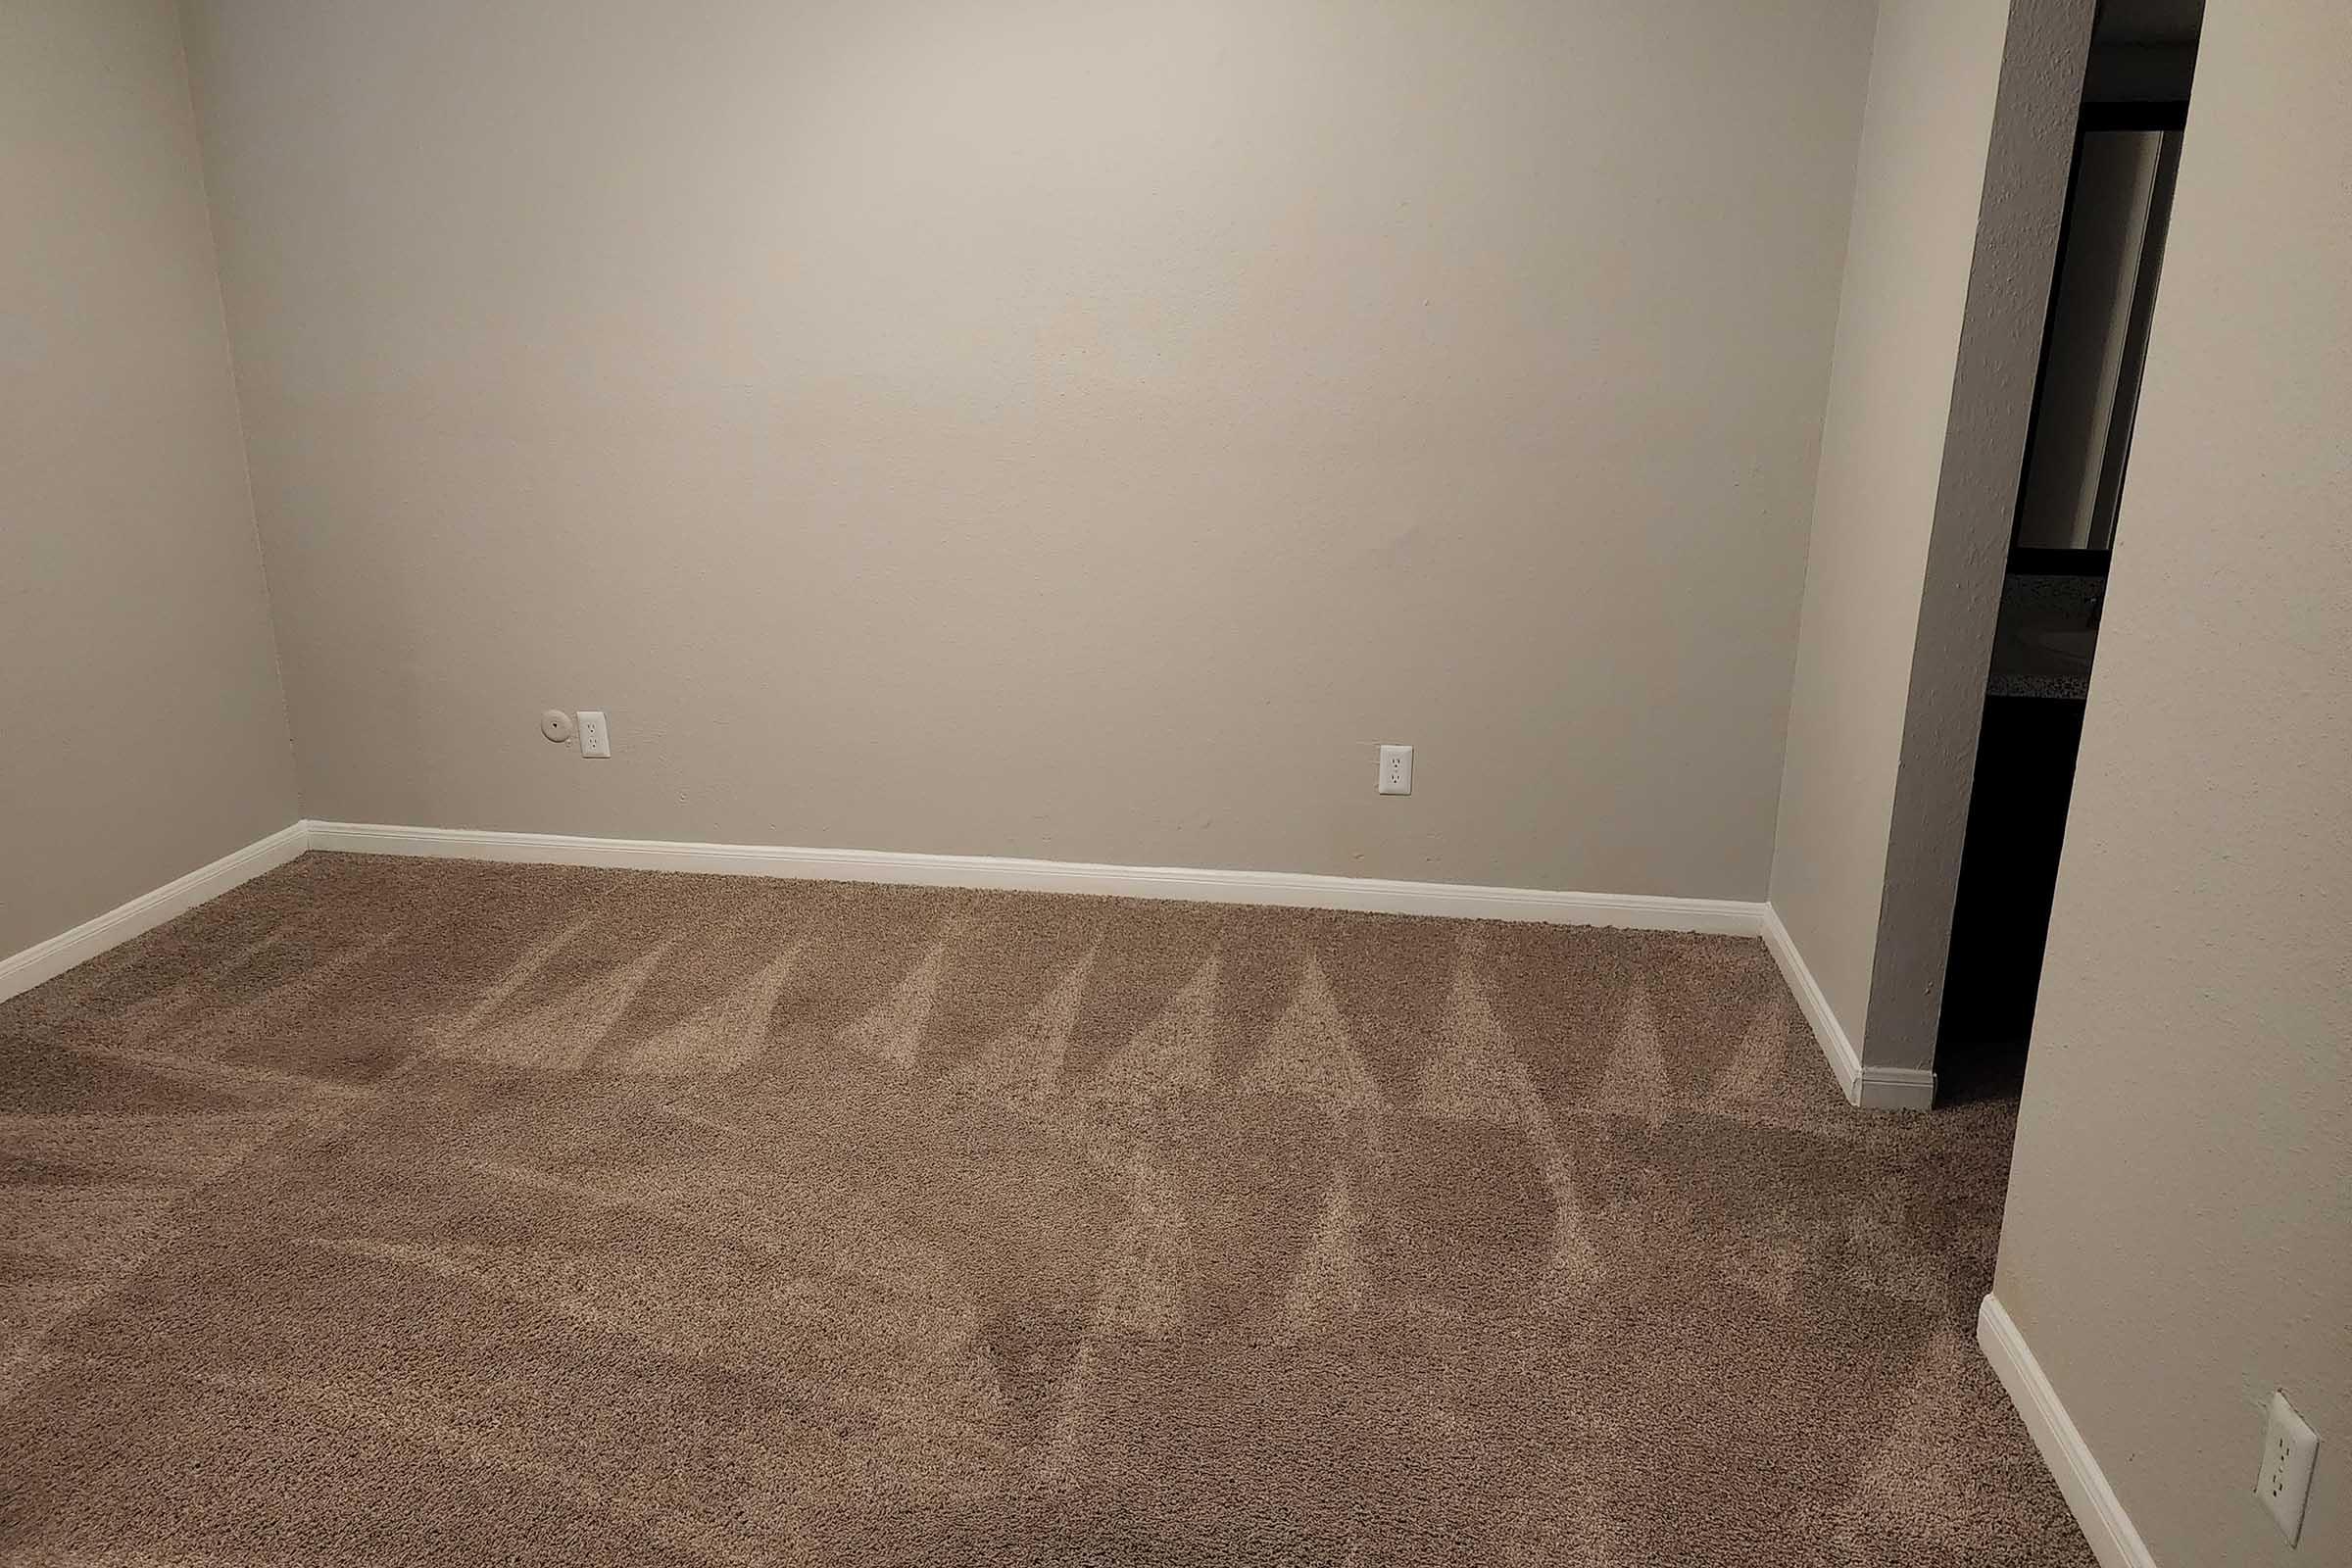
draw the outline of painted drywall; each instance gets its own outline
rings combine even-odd
[[[1703,0],[1479,3],[698,4],[207,0],[191,7],[194,58],[256,480],[310,815],[439,825],[1310,871],[1750,899],[1765,891],[1814,470],[1871,34],[1865,0],[1728,8]],[[616,757],[592,764],[537,736],[544,707],[609,710]],[[1375,796],[1375,744],[1417,746],[1414,795]]]
[[[2159,1564],[2276,1568],[2352,1562],[2352,952],[2345,844],[2352,841],[2352,651],[2342,612],[2352,594],[2344,501],[2352,486],[2352,194],[2342,164],[2352,140],[2352,14],[2334,0],[2284,0],[2272,6],[2210,8],[2203,36],[2044,969],[1995,1287]],[[2303,1544],[2289,1551],[2253,1494],[2266,1400],[2281,1388],[2323,1437]]]
[[[1890,0],[1880,9],[1819,471],[1769,897],[1865,1064],[1929,1066],[1985,670],[2092,11],[2090,0],[2021,0],[2012,8]]]
[[[2036,370],[2054,275],[2094,9],[2093,0],[2013,0],[2000,72],[1918,612],[1886,846],[1866,1021],[1856,1049],[1865,1064],[1921,1068],[1933,1063],[1990,661],[2033,408]]]
[[[1816,487],[1769,897],[1849,1040],[1862,1041],[1909,674],[2006,26],[1999,6],[1886,0],[1879,11]]]
[[[170,0],[5,0],[0,9],[0,956],[30,947],[286,825],[297,816],[293,767],[252,513],[177,16]]]

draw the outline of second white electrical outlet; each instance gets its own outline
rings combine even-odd
[[[1377,792],[1385,795],[1409,795],[1411,791],[1413,751],[1412,746],[1384,744],[1379,747],[1380,758]]]
[[[609,759],[612,755],[609,725],[605,711],[583,710],[578,712],[578,731],[582,758]]]
[[[2262,1467],[2256,1491],[2264,1506],[2272,1513],[2290,1547],[2298,1542],[2319,1442],[2316,1432],[2288,1403],[2282,1393],[2274,1392],[2269,1407]]]

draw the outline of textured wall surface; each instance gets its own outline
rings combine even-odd
[[[1689,0],[1409,4],[566,5],[208,0],[191,8],[200,106],[309,814],[417,823],[1289,869],[1738,898],[1765,892],[1815,464],[1872,30],[1864,0],[1730,8]],[[618,756],[588,765],[534,733],[544,706],[609,709]],[[1374,742],[1419,747],[1413,797],[1374,797]],[[1989,90],[1990,60],[1921,137],[1937,145]]]
[[[177,18],[169,0],[7,0],[0,8],[0,956],[33,945],[290,823],[297,814],[293,767],[251,508]]]
[[[2352,967],[2345,845],[2352,837],[2352,649],[2343,618],[2352,591],[2344,504],[2352,486],[2352,188],[2342,175],[2352,132],[2352,14],[2331,0],[2208,11],[2059,884],[1995,1287],[2160,1562],[2282,1567],[2352,1561]],[[2252,1494],[2267,1399],[2282,1388],[2323,1438],[2303,1544],[2290,1552]]]
[[[1887,0],[1879,14],[1818,476],[1769,895],[1844,1030],[1862,1047],[1909,684],[2006,31],[2002,6]]]
[[[2002,63],[1918,612],[1894,795],[1889,816],[1862,1055],[1871,1064],[1923,1067],[1934,1060],[1987,677],[2068,185],[2094,8],[2092,0],[2015,0]]]

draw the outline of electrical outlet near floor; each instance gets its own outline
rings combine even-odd
[[[1411,746],[1383,744],[1379,748],[1378,793],[1386,795],[1409,795],[1411,791],[1413,750]]]
[[[578,731],[582,758],[609,759],[612,755],[607,715],[604,711],[583,710],[578,712]]]
[[[2275,1392],[2271,1397],[2257,1495],[2274,1517],[2290,1546],[2298,1541],[2315,1461],[2319,1436],[2291,1407],[2281,1393]]]

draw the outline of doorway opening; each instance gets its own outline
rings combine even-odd
[[[2186,116],[2200,6],[2119,0],[2102,7],[2091,47],[1980,727],[1936,1041],[1939,1100],[2016,1095],[2021,1090],[2107,581],[2119,541],[2118,514]]]

